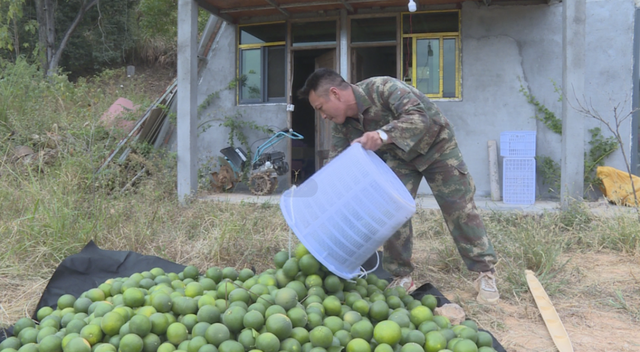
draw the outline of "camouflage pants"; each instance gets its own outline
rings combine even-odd
[[[487,236],[483,221],[479,215],[474,201],[475,185],[462,158],[459,148],[455,145],[450,149],[436,157],[422,172],[412,163],[403,160],[391,153],[378,153],[382,158],[401,180],[415,199],[422,177],[426,179],[441,210],[446,223],[461,256],[464,262],[469,270],[479,272],[491,270],[496,262],[496,256],[491,242]],[[384,244],[383,268],[394,276],[405,276],[410,274],[414,268],[411,262],[413,233],[411,218]]]

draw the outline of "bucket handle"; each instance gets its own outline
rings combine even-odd
[[[294,184],[290,189],[291,189],[290,205],[291,212],[292,222],[295,223],[295,216],[293,206],[293,200],[295,189],[298,187]],[[292,235],[293,235],[291,227],[289,227],[289,241],[288,245],[289,253],[289,259],[291,259],[292,245]]]
[[[375,252],[377,261],[376,264],[372,270],[366,271],[363,266],[360,267],[361,271],[361,272],[358,276],[358,278],[366,278],[368,275],[369,274],[373,272],[379,267],[380,263],[380,256],[378,253],[378,251]],[[355,280],[346,280],[353,283],[355,283]]]

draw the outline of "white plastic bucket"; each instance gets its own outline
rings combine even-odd
[[[298,187],[287,190],[281,196],[280,207],[286,222],[308,251],[333,273],[345,279],[351,279],[361,274],[361,265],[416,212],[415,201],[404,185],[391,169],[373,152],[364,150],[360,144],[356,143],[349,147]]]

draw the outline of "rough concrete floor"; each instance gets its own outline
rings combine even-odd
[[[539,200],[531,205],[517,205],[507,204],[501,201],[494,201],[485,197],[475,197],[476,205],[479,209],[487,211],[510,211],[526,213],[540,213],[560,210],[560,202],[551,200]],[[239,203],[245,202],[260,203],[279,204],[282,193],[263,196],[257,196],[245,193],[223,193],[221,194],[214,194],[200,197],[199,200]],[[609,203],[603,198],[595,202],[590,202],[584,203],[590,208],[594,214],[599,215],[611,216],[619,212],[634,212],[633,208],[618,206]],[[439,209],[438,205],[435,199],[432,195],[419,195],[416,200],[418,208],[427,209]]]

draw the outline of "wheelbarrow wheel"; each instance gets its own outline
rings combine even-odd
[[[278,178],[276,177],[271,177],[271,188],[270,186],[269,194],[273,194],[277,188],[278,186]]]
[[[256,173],[250,177],[249,182],[249,188],[251,192],[255,195],[259,196],[269,194],[272,186],[272,183],[270,178],[267,174],[263,173]]]

